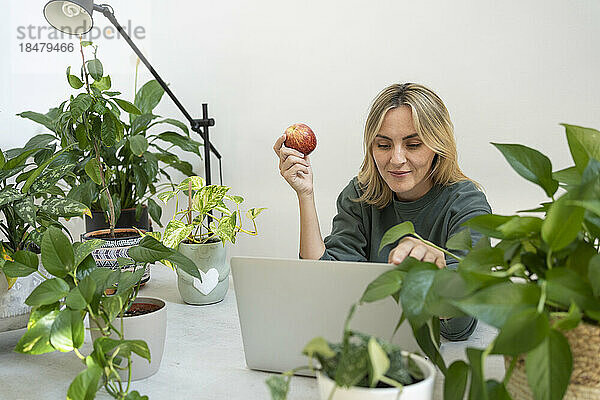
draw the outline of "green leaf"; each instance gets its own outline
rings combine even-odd
[[[152,198],[148,198],[148,211],[153,221],[159,225],[161,228],[162,226],[161,221],[160,221],[162,213],[162,209]]]
[[[85,167],[85,171],[92,181],[98,185],[101,185],[102,183],[101,175],[100,170],[100,165],[97,160],[96,158],[92,158],[86,163]]]
[[[118,106],[126,112],[132,114],[139,115],[143,113],[135,106],[135,105],[128,101],[121,99],[115,98],[113,99],[118,105]]]
[[[27,159],[40,150],[35,148],[26,150],[16,149],[20,151],[17,156],[12,157],[6,162],[2,168],[4,171],[8,171],[24,165]],[[8,158],[9,149],[6,153]],[[6,177],[2,177],[2,179],[6,179]]]
[[[497,227],[497,228],[503,235],[505,239],[512,239],[521,238],[537,234],[539,233],[543,222],[542,218],[524,216],[526,217],[518,216],[514,216],[508,221]]]
[[[205,187],[205,181],[202,177],[196,176],[190,176],[182,181],[177,187],[177,190],[183,192],[187,195],[189,188],[189,184],[191,183],[192,188],[191,186],[192,191],[197,191]]]
[[[14,209],[18,216],[25,222],[34,228],[36,224],[36,206],[35,206],[32,198],[28,196],[24,198],[20,201],[16,201],[14,204]]]
[[[42,255],[41,257],[43,265],[49,273],[57,277],[61,278],[66,276],[68,272],[73,270],[74,266],[74,255],[72,247],[69,240],[58,228],[51,227],[46,230],[42,239],[41,248]]]
[[[82,310],[86,308],[87,304],[86,300],[81,293],[79,287],[74,287],[69,293],[66,297],[66,305],[72,310]]]
[[[393,227],[386,231],[381,240],[379,248],[379,253],[386,246],[390,244],[394,243],[403,237],[410,234],[414,234],[415,232],[413,224],[409,221],[406,221]]]
[[[545,341],[536,348],[528,353],[525,364],[528,381],[536,400],[561,400],[566,390],[570,379],[572,368],[572,359],[569,344],[566,338],[558,331],[551,329]]]
[[[83,344],[84,338],[84,325],[82,313],[79,311],[65,309],[60,311],[52,325],[50,335],[50,342],[53,347],[62,352],[67,352],[71,351],[75,348],[79,348]]]
[[[488,400],[487,392],[485,384],[483,368],[486,355],[483,350],[471,348],[467,348],[466,351],[471,368],[471,378],[469,394],[469,400]]]
[[[428,269],[414,269],[410,270],[404,279],[403,285],[403,289],[400,294],[400,298],[402,306],[407,318],[413,327],[418,327],[424,324],[431,316],[427,309],[426,304],[430,297],[430,292],[437,269],[438,268],[430,264],[432,266],[422,267]]]
[[[137,391],[130,391],[124,399],[125,400],[149,400],[149,397],[147,396],[143,396]]]
[[[26,183],[22,186],[22,192],[24,193],[28,192],[30,188],[46,168],[51,163],[67,150],[67,147],[52,156],[43,163],[28,177]],[[48,171],[45,172],[48,173]]]
[[[16,352],[36,355],[43,354],[55,351],[54,347],[50,343],[50,336],[51,328],[59,312],[57,309],[49,312],[39,319],[35,324],[31,325],[25,333],[20,339],[15,348]]]
[[[139,284],[145,271],[145,268],[138,268],[135,272],[129,271],[122,271],[121,273],[117,290],[117,294],[125,293],[126,291]]]
[[[148,142],[146,138],[142,135],[136,135],[129,137],[129,139],[128,139],[131,151],[135,156],[141,157],[144,152],[148,149]]]
[[[80,243],[76,243],[74,247],[74,265],[77,266],[89,255],[95,250],[101,247],[105,244],[105,240],[96,239],[92,239]]]
[[[580,230],[584,218],[585,210],[579,207],[568,205],[568,196],[563,196],[552,204],[544,221],[541,230],[542,238],[550,247],[554,251],[560,250],[572,242],[577,236]]]
[[[600,201],[596,200],[586,200],[582,201],[578,200],[569,200],[571,201],[567,201],[567,205],[569,205],[581,207],[595,214],[600,216]]]
[[[470,229],[466,228],[461,230],[455,234],[450,237],[447,241],[445,246],[447,249],[460,250],[471,250],[472,246],[472,241]]]
[[[367,350],[364,346],[361,346],[350,344],[348,350],[341,354],[335,376],[335,381],[338,386],[345,387],[350,387],[355,385],[363,379],[368,373],[368,360],[369,358]]]
[[[101,62],[97,59],[95,59],[87,61],[87,67],[90,74],[93,78],[96,81],[98,81],[102,78],[103,74],[103,67]]]
[[[251,208],[253,209],[249,209],[246,214],[247,216],[250,220],[254,220],[261,212],[267,209],[268,208]],[[238,196],[233,196],[236,197],[240,197]]]
[[[519,354],[526,353],[539,345],[547,337],[549,330],[548,316],[544,313],[539,313],[533,308],[529,308],[513,314],[509,316],[506,322],[501,328],[499,333],[495,340],[493,351],[494,354],[504,354],[512,356],[518,356]]]
[[[39,206],[39,209],[48,214],[54,216],[68,218],[86,215],[91,216],[91,212],[86,205],[67,197],[68,198],[58,198],[54,197],[46,200]]]
[[[208,186],[204,186],[197,191],[192,200],[192,209],[203,215],[213,210],[223,199],[226,193],[230,188],[225,186],[215,185]]]
[[[191,139],[187,136],[182,135],[175,132],[164,132],[157,135],[156,137],[161,140],[170,143],[175,146],[176,146],[185,151],[194,153],[201,157],[200,146],[203,145],[199,142],[195,141]]]
[[[552,166],[550,160],[544,155],[538,151],[523,145],[517,144],[507,144],[491,143],[501,152],[512,167],[520,176],[542,187],[546,193],[548,197],[552,197],[558,188],[558,182],[552,176]]]
[[[600,299],[600,255],[595,255],[589,262],[588,272],[588,276],[591,286],[593,290],[593,295]]]
[[[68,388],[67,396],[67,400],[93,400],[99,387],[99,383],[103,373],[102,369],[94,362],[92,357],[88,356],[86,359],[87,368],[78,374]]]
[[[19,191],[11,187],[5,187],[0,190],[0,207],[2,207],[24,197],[24,195]]]
[[[67,283],[63,280],[59,278],[53,278],[44,281],[34,289],[25,301],[26,304],[32,306],[36,306],[52,304],[60,300],[69,293],[70,289]]]
[[[68,82],[71,87],[75,89],[79,89],[83,86],[83,82],[77,76],[73,75],[70,74],[70,68],[72,67],[68,67],[66,71],[66,74]]]
[[[237,214],[237,210],[229,216],[225,216],[221,218],[216,229],[213,229],[214,233],[224,242],[229,241],[235,243],[236,230]]]
[[[270,377],[265,381],[269,389],[271,396],[271,400],[287,400],[287,395],[289,391],[289,379],[279,375],[275,375]]]
[[[44,126],[50,130],[54,132],[55,128],[53,120],[48,115],[30,111],[27,111],[17,114],[19,117],[29,119],[35,122]]]
[[[306,345],[302,351],[302,354],[306,355],[307,357],[312,358],[316,355],[319,355],[325,358],[330,358],[335,356],[335,352],[331,349],[327,341],[322,337],[315,337]]]
[[[12,255],[13,261],[7,260],[4,265],[2,269],[7,277],[25,277],[38,270],[38,266],[39,262],[37,255],[29,251],[19,250]]]
[[[173,219],[167,225],[164,232],[163,237],[163,244],[168,247],[175,249],[179,246],[179,243],[183,240],[193,231],[194,227],[193,225],[187,225],[183,222],[179,220]]]
[[[510,316],[518,312],[531,307],[536,307],[541,294],[540,289],[535,285],[509,282],[505,282],[486,287],[471,295],[463,299],[450,301],[455,305],[469,315],[497,328],[501,328],[506,322]]]
[[[162,192],[157,195],[158,198],[165,203],[166,203],[172,198],[176,195],[176,193],[172,191],[164,191],[166,192]]]
[[[592,288],[589,283],[584,280],[578,273],[570,269],[563,267],[556,267],[547,271],[546,275],[547,285],[547,295],[549,300],[560,304],[565,307],[569,307],[573,300],[582,310],[600,310],[600,300],[594,297]]]
[[[153,126],[157,124],[162,124],[164,123],[169,124],[175,126],[179,128],[183,131],[189,136],[189,131],[187,125],[177,120],[169,118],[159,121],[157,121],[149,125],[149,127]]]
[[[552,173],[553,178],[559,182],[564,183],[570,185],[578,185],[581,181],[581,174],[576,167],[569,167]]]
[[[462,360],[457,360],[451,364],[445,376],[444,389],[444,400],[463,400],[467,382],[469,370],[469,366]]]
[[[110,147],[114,146],[117,141],[117,125],[115,121],[115,118],[111,112],[108,112],[103,115],[101,126],[101,136],[102,142],[105,146]]]
[[[139,89],[136,95],[135,100],[135,106],[145,114],[151,113],[160,101],[164,93],[164,90],[156,80],[150,80]]]
[[[110,76],[103,76],[100,80],[94,81],[91,85],[91,86],[96,88],[101,91],[104,91],[110,89],[112,84]]]
[[[83,114],[85,112],[92,106],[93,102],[93,98],[89,94],[85,93],[81,93],[70,102],[70,107],[71,115],[73,120],[78,120]]]
[[[588,164],[590,158],[595,158],[596,160],[600,160],[600,132],[595,129],[566,124],[562,124],[566,129],[566,134],[571,154],[577,169],[582,174]]]
[[[582,319],[583,315],[581,311],[575,302],[572,302],[568,312],[566,316],[558,319],[554,323],[552,328],[563,331],[567,331],[573,329],[578,326]]]
[[[386,373],[390,366],[390,361],[385,352],[374,337],[371,337],[368,343],[368,351],[370,362],[370,387],[373,388]]]
[[[361,303],[368,303],[380,300],[399,291],[402,286],[403,279],[406,275],[406,272],[394,269],[383,273],[368,285],[360,300]]]
[[[486,381],[486,389],[489,400],[512,400],[512,398],[508,392],[504,384],[495,380],[490,379]]]
[[[472,230],[479,232],[486,236],[503,239],[504,235],[498,229],[498,227],[509,221],[513,216],[505,216],[493,214],[486,214],[473,217],[461,225],[468,227]]]
[[[67,173],[73,168],[73,164],[65,164],[53,169],[49,169],[45,170],[42,176],[37,178],[33,180],[29,188],[29,192],[33,194],[37,194],[45,191],[56,185],[60,180],[64,178]],[[45,166],[43,163],[38,169]],[[36,170],[32,170],[32,174],[34,174]],[[25,185],[22,189],[25,190]],[[50,160],[53,161],[54,157]]]

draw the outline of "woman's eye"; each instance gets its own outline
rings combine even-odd
[[[379,144],[378,143],[377,148],[382,149],[389,149],[390,147],[390,145],[384,144]]]
[[[414,144],[408,144],[407,147],[411,149],[415,149],[421,146],[421,143],[416,143]]]

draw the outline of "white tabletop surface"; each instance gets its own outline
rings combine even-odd
[[[168,322],[165,349],[160,370],[154,375],[146,379],[132,383],[132,388],[153,399],[269,399],[269,393],[264,381],[270,374],[250,370],[246,368],[233,284],[223,302],[214,305],[204,306],[185,305],[178,293],[175,273],[164,266],[155,266],[152,271],[151,281],[139,293],[161,298],[167,302]],[[56,352],[38,356],[20,354],[12,351],[25,329],[0,333],[0,400],[65,399],[68,386],[83,366],[75,354]],[[483,348],[492,341],[496,333],[492,328],[481,323],[468,341],[455,343],[447,342],[442,343],[442,353],[446,362],[466,358],[464,350],[467,346]],[[318,399],[316,382],[313,378],[293,377],[289,399]],[[497,356],[487,358],[486,373],[487,378],[501,379],[504,372],[501,358]],[[442,399],[443,378],[436,379],[435,399]],[[88,333],[81,353],[88,355],[92,346]],[[111,399],[102,389],[96,399]]]

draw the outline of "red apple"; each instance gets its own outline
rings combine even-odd
[[[316,136],[310,127],[302,123],[298,123],[292,125],[285,130],[286,137],[285,146],[297,150],[306,155],[310,154],[316,147]]]

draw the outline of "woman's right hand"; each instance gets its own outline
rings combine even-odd
[[[279,165],[280,173],[287,182],[296,192],[298,196],[305,196],[313,194],[313,179],[312,170],[309,157],[294,149],[286,147],[284,143],[286,139],[286,135],[284,134],[278,138],[273,147],[275,152],[279,158]]]

